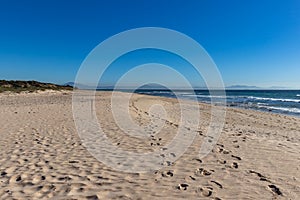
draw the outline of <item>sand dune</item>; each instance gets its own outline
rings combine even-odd
[[[128,173],[115,170],[103,164],[93,157],[83,145],[76,131],[72,113],[72,92],[55,92],[23,94],[0,94],[0,199],[184,199],[300,199],[300,119],[294,117],[268,113],[230,108],[227,109],[226,121],[221,136],[211,153],[203,159],[199,159],[199,151],[209,125],[210,113],[210,105],[200,104],[201,112],[200,127],[190,127],[191,131],[197,131],[196,138],[183,156],[173,163],[163,163],[163,168],[149,173]],[[107,92],[97,92],[95,101],[97,117],[107,136],[113,144],[128,151],[137,152],[151,152],[163,147],[174,137],[180,124],[180,113],[177,100],[134,94],[131,100],[129,110],[132,118],[136,124],[144,128],[148,135],[144,138],[136,138],[123,133],[114,120],[110,108],[110,100],[111,94]],[[160,119],[151,125],[151,113],[148,109],[154,104],[162,104],[167,113],[164,120]],[[159,133],[155,134],[156,128],[155,124],[161,121],[165,122],[163,127]]]

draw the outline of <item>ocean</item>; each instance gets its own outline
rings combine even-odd
[[[175,98],[190,99],[194,100],[196,99],[200,102],[210,103],[213,97],[213,102],[223,102],[225,97],[227,106],[248,109],[284,114],[300,117],[300,90],[226,90],[226,96],[214,95],[216,96],[210,95],[209,90],[195,90],[194,92],[183,90],[178,90],[174,93],[173,91],[162,89],[164,90],[154,89],[153,90],[147,89],[139,89],[135,91],[135,93],[166,97]],[[175,94],[175,93],[177,94],[177,98]]]

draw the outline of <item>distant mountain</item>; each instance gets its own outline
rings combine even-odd
[[[85,85],[83,84],[76,84],[76,87],[79,89],[92,89],[95,87]],[[75,87],[75,83],[73,82],[68,82],[62,85],[67,86]]]
[[[255,86],[241,85],[234,85],[226,87],[226,89],[262,89],[259,87]]]
[[[66,86],[70,86],[74,87],[74,82],[68,82],[62,85]]]
[[[0,92],[9,91],[16,92],[27,91],[31,92],[39,90],[45,90],[49,89],[54,90],[71,90],[74,88],[71,86],[64,86],[51,83],[44,83],[32,80],[32,81],[11,80],[10,80],[0,80]]]
[[[137,89],[144,90],[167,90],[168,88],[158,84],[152,83],[154,84],[147,84],[140,87]]]
[[[279,86],[263,87],[254,86],[242,85],[234,85],[226,87],[226,89],[254,89],[252,90],[259,89],[257,90],[261,89],[268,90],[268,89],[272,90],[276,90],[276,89],[278,90],[283,89],[281,90],[290,89],[287,87]]]
[[[95,89],[95,86],[88,85],[77,83],[76,86],[79,89],[84,89],[91,90]],[[96,89],[112,89],[115,87],[110,85],[105,86],[101,85],[98,85]],[[74,87],[75,85],[75,83],[73,82],[68,82],[63,85],[65,86],[70,86]]]
[[[140,87],[137,89],[146,90],[162,90],[169,89],[165,87],[155,83],[153,84],[147,84]],[[97,89],[110,89],[108,90],[117,89],[134,89],[137,87],[133,86],[119,86],[116,88],[112,85],[108,85],[102,84],[97,86]],[[77,88],[82,89],[95,89],[95,87],[94,86],[90,86],[82,84],[76,84]],[[64,84],[66,87],[67,85],[70,86],[74,87],[75,83],[73,82],[69,82]]]
[[[279,86],[274,86],[270,87],[270,89],[289,89],[287,87]]]

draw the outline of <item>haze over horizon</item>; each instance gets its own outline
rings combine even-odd
[[[291,0],[283,2],[271,1],[236,1],[232,0],[226,1],[217,0],[209,1],[182,1],[176,0],[171,2],[154,0],[154,1],[140,1],[134,0],[129,2],[121,1],[84,1],[80,0],[75,2],[51,0],[42,1],[32,0],[24,2],[15,0],[2,2],[0,8],[0,24],[2,29],[0,35],[0,60],[1,72],[0,79],[15,80],[34,80],[62,84],[74,81],[78,69],[89,52],[101,42],[113,35],[129,29],[143,27],[162,27],[175,30],[187,35],[202,45],[217,65],[226,86],[239,85],[248,85],[266,88],[275,86],[296,89],[300,89],[299,75],[300,71],[300,2],[296,0]],[[182,73],[195,86],[204,86],[203,79],[190,68],[192,66],[169,52],[150,50],[132,52],[122,56],[113,63],[102,78],[103,84],[112,85],[127,71],[136,65],[152,62],[165,63]],[[167,79],[172,86],[178,84],[176,79],[161,71],[151,71],[151,75]],[[145,74],[137,74],[128,84],[138,84],[140,80],[145,79],[150,73]]]

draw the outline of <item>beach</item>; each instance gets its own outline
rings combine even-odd
[[[197,133],[192,143],[184,154],[176,162],[163,165],[161,169],[146,173],[133,173],[118,171],[100,162],[89,153],[82,143],[75,127],[72,110],[72,91],[45,91],[41,92],[14,94],[10,93],[0,93],[0,199],[215,199],[300,199],[300,118],[280,114],[226,107],[225,123],[222,132],[212,152],[203,158],[199,159],[199,150],[205,138],[211,116],[211,105],[199,103],[201,114],[199,127],[187,127]],[[149,108],[154,104],[162,104],[167,114],[165,123],[160,132],[141,139],[124,134],[114,121],[110,108],[111,92],[96,92],[95,103],[95,109],[98,120],[113,145],[128,151],[139,152],[155,151],[168,143],[176,134],[180,121],[180,113],[177,99],[137,94],[133,94],[129,106],[129,113],[136,124],[144,125],[151,122]],[[147,130],[150,134],[154,126],[148,126]]]

